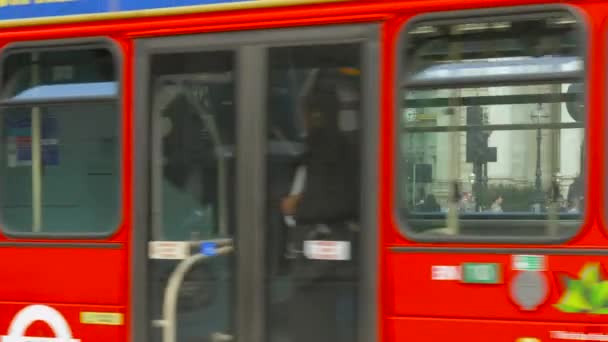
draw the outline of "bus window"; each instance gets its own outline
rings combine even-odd
[[[114,231],[118,225],[120,202],[120,136],[117,72],[112,52],[105,47],[92,46],[85,48],[81,46],[76,49],[70,47],[42,50],[8,50],[2,59],[1,120],[1,146],[0,161],[2,226],[7,233],[19,235],[91,235],[104,234]]]
[[[581,223],[585,208],[584,175],[585,114],[584,109],[584,63],[581,25],[571,13],[558,12],[482,17],[465,17],[461,20],[418,20],[406,27],[401,52],[401,62],[398,165],[398,201],[400,216],[408,235],[421,239],[518,240],[533,240],[546,241],[566,238],[575,234]]]

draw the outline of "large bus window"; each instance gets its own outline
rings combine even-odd
[[[579,229],[585,208],[584,177],[585,110],[584,105],[584,52],[581,25],[571,13],[561,11],[549,13],[538,13],[442,20],[418,20],[406,27],[401,52],[400,104],[398,144],[398,201],[400,216],[407,234],[419,239],[466,239],[470,240],[555,241],[572,236]]]
[[[7,50],[2,61],[2,87],[0,93],[1,150],[0,154],[1,204],[2,226],[8,234],[45,236],[72,235],[84,236],[110,233],[118,227],[120,214],[120,121],[118,99],[117,69],[112,51],[105,47],[79,47],[75,49],[70,47],[50,49]]]

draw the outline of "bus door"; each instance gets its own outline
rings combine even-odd
[[[144,105],[147,113],[149,138],[147,155],[148,181],[146,237],[139,238],[146,241],[146,263],[140,268],[145,269],[145,298],[142,297],[150,341],[199,341],[203,338],[210,341],[227,341],[232,339],[231,324],[234,278],[234,252],[235,156],[236,110],[235,105],[235,52],[228,49],[223,51],[163,52],[148,55],[146,61],[145,81],[139,83],[146,92]]]
[[[136,198],[138,210],[134,240],[134,341],[348,341],[375,338],[372,284],[376,283],[374,273],[361,271],[375,265],[375,226],[373,198],[362,199],[361,193],[377,194],[372,181],[376,163],[365,158],[374,158],[376,116],[366,115],[375,110],[376,28],[366,26],[170,37],[139,40],[136,61]]]

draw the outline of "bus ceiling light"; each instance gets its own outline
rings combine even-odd
[[[482,23],[474,23],[460,24],[452,26],[450,30],[452,34],[459,34],[482,31],[493,30],[503,30],[510,29],[512,25],[511,22],[505,21],[500,22]],[[424,26],[419,26],[408,32],[411,35],[423,35],[434,34],[439,32],[435,26],[427,25],[422,25]]]
[[[437,33],[437,29],[433,26],[419,26],[409,32],[410,35],[414,35],[431,34]]]
[[[502,63],[495,59],[491,62],[487,60],[470,62],[466,61],[455,63],[445,63],[431,66],[412,77],[413,80],[420,80],[443,79],[474,77],[495,77],[499,75],[527,75],[575,72],[583,70],[583,63],[578,57],[563,57],[545,56],[543,57],[519,59],[502,58]]]
[[[520,337],[515,340],[515,342],[541,342],[541,340],[537,338],[531,337]]]
[[[459,24],[452,27],[452,33],[455,34],[459,34],[471,32],[476,31],[484,31],[489,29],[491,24],[487,23],[468,23],[466,24]]]
[[[570,17],[560,17],[558,18],[551,18],[547,20],[547,24],[550,26],[565,26],[572,25],[576,24],[576,20],[574,18]]]
[[[490,28],[497,30],[503,30],[510,29],[511,27],[511,22],[496,22],[490,24]]]

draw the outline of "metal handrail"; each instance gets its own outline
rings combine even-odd
[[[219,244],[227,244],[218,248],[215,255],[211,256],[210,255],[198,254],[191,256],[181,261],[174,270],[171,275],[165,290],[163,309],[163,315],[161,320],[154,320],[154,325],[163,328],[162,342],[177,342],[177,310],[179,291],[186,275],[196,264],[213,258],[231,253],[234,249],[233,245],[228,245],[226,240]]]
[[[226,235],[228,232],[228,212],[227,177],[228,167],[226,164],[226,159],[222,150],[224,145],[215,118],[204,109],[198,102],[191,98],[191,95],[183,84],[181,84],[180,88],[190,102],[190,104],[196,108],[200,118],[207,128],[211,136],[217,158],[218,180],[217,184],[218,188],[218,230],[221,235]]]

